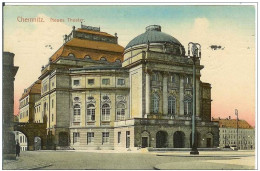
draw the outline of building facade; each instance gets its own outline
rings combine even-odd
[[[34,105],[35,116],[34,122],[42,122],[46,116],[47,120],[48,138],[58,148],[70,147],[76,149],[133,149],[143,147],[166,148],[188,148],[191,144],[192,85],[192,60],[185,56],[185,48],[177,39],[161,31],[161,27],[157,25],[148,26],[145,32],[135,38],[124,48],[118,44],[117,34],[113,35],[100,31],[100,28],[81,25],[79,29],[73,28],[72,32],[64,37],[64,43],[49,59],[49,63],[43,67],[39,79],[41,83],[41,92],[40,99],[36,101]],[[196,119],[197,143],[199,147],[218,147],[218,123],[211,122],[211,85],[200,80],[202,66],[198,60],[196,66],[196,80],[197,84],[196,101]]]
[[[14,131],[15,137],[16,144],[17,143],[21,144],[20,145],[20,151],[27,151],[28,149],[27,138],[23,133],[18,131]]]
[[[3,153],[3,158],[6,159],[15,159],[15,142],[14,138],[15,136],[12,131],[14,130],[14,124],[13,119],[14,113],[14,84],[15,76],[18,70],[18,66],[14,66],[14,56],[16,55],[10,52],[3,52],[2,63],[3,70],[2,71],[2,80],[2,90],[3,94],[2,99],[2,104],[3,108],[2,109],[2,123],[3,133],[2,131],[3,139],[2,143]]]
[[[219,147],[223,148],[225,147],[236,146],[241,150],[250,150],[255,149],[255,129],[249,124],[244,120],[238,120],[238,123],[236,119],[231,119],[230,117],[226,119],[217,118],[213,118],[212,121],[220,123],[219,124]],[[238,129],[237,128],[237,124],[238,125]],[[237,134],[237,129],[238,131],[238,133]]]
[[[35,102],[39,100],[40,98],[41,92],[40,87],[41,89],[41,82],[42,81],[38,80],[32,84],[29,88],[25,89],[23,94],[19,101],[19,122],[22,123],[34,122],[37,121],[37,118],[35,118],[36,114],[35,107]]]

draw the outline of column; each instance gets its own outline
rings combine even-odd
[[[150,84],[150,73],[147,69],[146,74],[146,90],[145,94],[146,100],[146,107],[145,118],[147,118],[147,115],[151,114],[150,113],[150,91],[151,93]]]
[[[182,75],[180,75],[180,116],[183,116],[184,114],[184,76]]]
[[[168,73],[164,72],[163,75],[163,115],[167,115],[168,113],[168,95],[167,97],[168,92],[167,85]]]
[[[196,77],[196,116],[200,116],[200,81],[199,77]]]

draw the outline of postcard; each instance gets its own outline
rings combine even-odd
[[[211,3],[143,3],[107,3],[7,3],[2,3],[3,15],[2,95],[3,151],[2,169],[13,170],[47,169],[56,170],[80,169],[103,170],[150,170],[154,169],[173,170],[181,169],[190,170],[223,170],[256,169],[257,165],[255,152],[256,146],[255,130],[256,124],[256,33],[257,3]]]

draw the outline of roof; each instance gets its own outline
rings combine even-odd
[[[125,48],[126,49],[128,48],[136,45],[147,44],[149,40],[149,43],[162,43],[169,42],[167,43],[177,44],[181,45],[181,43],[175,38],[170,35],[169,35],[165,33],[161,32],[161,27],[157,25],[151,25],[146,28],[146,32],[136,37],[129,42]]]
[[[116,37],[112,35],[105,32],[95,31],[88,30],[84,29],[79,29],[81,28],[77,29],[77,32],[81,32],[86,33],[98,35],[109,37]]]
[[[123,61],[123,54],[124,48],[121,46],[117,44],[98,41],[94,41],[83,39],[76,38],[72,38],[72,39],[64,44],[51,56],[51,60],[54,61],[60,56],[65,57],[69,56],[69,54],[74,54],[75,57],[81,59],[86,58],[84,57],[89,56],[94,60],[100,60],[101,57],[105,57],[109,62],[114,62],[118,59],[122,61]]]
[[[219,123],[219,127],[222,128],[237,128],[237,120],[235,119],[214,119],[213,117],[212,121],[214,122],[218,122]],[[238,120],[238,128],[247,129],[253,129],[253,128],[249,123],[244,120]]]
[[[27,95],[32,94],[40,94],[41,92],[41,80],[38,80],[32,84],[29,88],[27,88],[25,93],[23,93],[21,98],[19,99],[21,100],[27,96]]]

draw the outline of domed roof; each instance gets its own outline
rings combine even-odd
[[[124,48],[126,49],[133,46],[137,45],[146,44],[147,44],[149,40],[150,43],[162,43],[169,42],[167,43],[177,44],[181,45],[181,43],[176,39],[170,35],[169,35],[165,33],[161,32],[161,26],[157,25],[151,25],[146,27],[146,32],[136,37],[128,43],[126,47]]]

